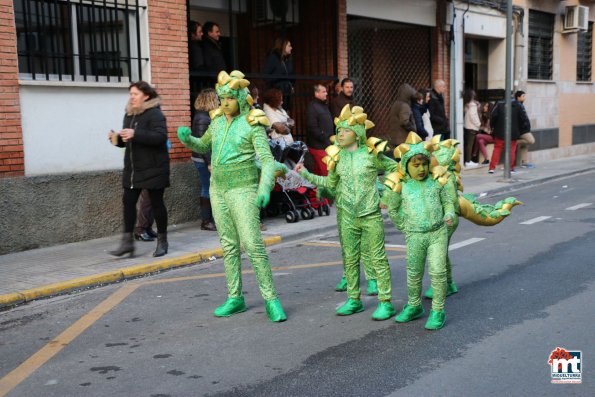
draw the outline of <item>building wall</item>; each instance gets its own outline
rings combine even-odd
[[[6,177],[19,176],[24,174],[24,160],[19,95],[17,56],[13,2],[9,0],[0,0],[0,177]]]
[[[16,52],[14,18],[12,14],[12,1],[0,0],[0,91],[2,95],[0,102],[0,193],[0,230],[8,231],[0,241],[0,254],[28,249],[110,235],[121,228],[121,181],[122,153],[108,144],[106,135],[109,128],[120,129],[127,97],[127,84],[61,84],[57,82],[33,85],[19,84]],[[189,161],[190,152],[179,143],[176,132],[178,126],[190,124],[186,20],[186,0],[149,0],[148,5],[148,25],[150,31],[144,47],[149,51],[150,63],[143,68],[143,73],[156,88],[163,101],[162,108],[167,119],[169,137],[173,146],[170,155],[172,160],[171,185],[165,195],[170,225],[198,219],[198,205],[199,185],[196,171]],[[21,116],[25,133],[21,137]],[[22,159],[26,152],[27,163]]]

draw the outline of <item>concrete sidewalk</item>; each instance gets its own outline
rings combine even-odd
[[[217,233],[200,230],[199,222],[180,225],[169,225],[169,254],[159,259],[151,257],[156,242],[137,242],[135,258],[121,259],[112,257],[106,252],[117,247],[119,236],[98,239],[32,250],[0,256],[0,309],[32,300],[78,289],[115,282],[181,266],[204,262],[222,256]],[[465,192],[488,197],[492,195],[520,189],[554,179],[595,171],[595,155],[585,155],[537,164],[535,169],[520,168],[510,181],[503,181],[503,171],[499,169],[495,174],[488,174],[486,166],[463,170],[462,176]],[[286,223],[283,217],[265,219],[266,230],[263,234],[267,245],[319,235],[336,229],[335,208],[331,208],[331,216],[324,216],[291,224]]]

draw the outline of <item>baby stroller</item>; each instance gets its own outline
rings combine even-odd
[[[324,198],[318,198],[316,187],[311,184],[293,170],[296,164],[302,162],[308,150],[305,143],[298,141],[287,144],[282,140],[277,140],[271,139],[269,142],[274,159],[290,168],[285,178],[277,178],[274,189],[271,194],[271,201],[266,210],[267,215],[274,217],[282,213],[288,223],[298,222],[300,218],[307,220],[314,218],[317,212],[319,216],[326,215],[330,215],[330,207],[328,199]]]

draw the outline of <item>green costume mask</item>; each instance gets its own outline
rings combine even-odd
[[[212,152],[212,170],[210,192],[212,209],[224,254],[224,262],[228,291],[228,300],[213,313],[218,317],[226,317],[246,310],[242,294],[242,286],[240,245],[243,245],[254,270],[259,287],[266,304],[266,312],[273,322],[283,321],[287,318],[277,298],[267,254],[260,230],[260,208],[267,205],[274,182],[275,164],[268,144],[265,129],[269,122],[262,110],[250,110],[252,100],[247,89],[249,82],[240,71],[234,71],[229,74],[223,71],[219,73],[216,89],[222,103],[221,107],[211,113],[212,121],[204,135],[200,138],[192,137],[189,127],[180,127],[177,135],[183,144],[194,151],[200,153]],[[255,159],[257,154],[260,162],[260,177]]]

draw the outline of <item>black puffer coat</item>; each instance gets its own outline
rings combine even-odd
[[[208,128],[211,122],[211,119],[208,112],[204,111],[197,111],[193,119],[192,124],[191,131],[192,131],[191,135],[194,137],[200,138],[204,135]],[[208,165],[211,163],[211,153],[203,154],[192,151],[192,159],[196,161],[200,159]]]
[[[127,142],[123,142],[120,136],[117,146],[126,148],[124,160],[123,183],[123,188],[135,188],[156,189],[167,188],[170,184],[170,172],[169,157],[167,145],[167,132],[166,119],[159,106],[159,97],[145,102],[142,108],[136,110],[128,104],[122,127],[135,129],[134,137]]]

